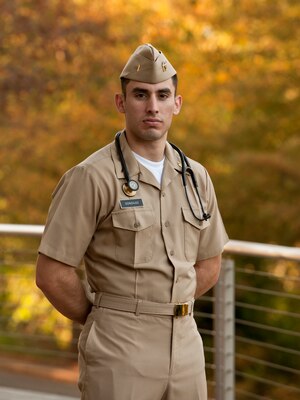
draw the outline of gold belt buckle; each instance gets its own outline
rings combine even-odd
[[[185,316],[189,314],[188,305],[189,307],[188,303],[183,303],[185,304],[176,304],[174,308],[174,313],[175,317],[180,317]]]

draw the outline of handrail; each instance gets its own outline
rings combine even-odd
[[[224,252],[232,254],[247,255],[261,257],[279,258],[296,261],[300,261],[300,247],[291,247],[278,245],[257,243],[258,242],[251,242],[235,240],[231,240],[225,245]]]
[[[300,247],[292,247],[270,244],[264,244],[255,242],[251,242],[235,240],[231,240],[225,245],[224,252],[225,253],[262,257],[279,258],[296,261],[300,261]],[[37,237],[42,235],[44,229],[44,225],[6,224],[0,224],[0,236],[3,235],[33,236]]]
[[[16,224],[8,224],[0,223],[0,237],[1,235],[10,236],[16,236],[14,235],[23,236],[41,236],[44,230],[44,226],[42,225],[38,225]]]

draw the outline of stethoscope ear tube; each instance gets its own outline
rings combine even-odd
[[[201,198],[198,188],[198,184],[193,170],[192,169],[188,160],[184,153],[175,145],[171,143],[170,143],[172,147],[176,150],[180,157],[182,166],[182,172],[181,170],[182,177],[182,181],[184,188],[187,201],[189,205],[189,207],[194,217],[199,221],[207,221],[211,216],[210,214],[205,212]],[[199,203],[201,209],[202,217],[199,218],[195,213],[190,202],[190,199],[188,194],[187,187],[186,174],[188,173],[190,174],[193,186],[196,192]]]
[[[127,183],[128,184],[130,180],[130,178],[126,163],[125,161],[121,147],[120,141],[120,137],[122,133],[123,132],[118,132],[115,138],[115,142],[117,150],[121,162],[122,168],[123,173],[124,171],[124,176]]]
[[[122,133],[123,132],[118,132],[115,138],[115,141],[118,154],[121,162],[122,168],[126,182],[122,185],[122,189],[125,195],[129,197],[133,197],[136,193],[139,188],[139,183],[136,181],[130,178],[129,172],[124,158],[120,143],[120,137]]]

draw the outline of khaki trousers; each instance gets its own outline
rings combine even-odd
[[[207,400],[205,365],[202,340],[197,330],[197,326],[192,316],[178,317],[137,314],[128,312],[93,307],[81,334],[79,341],[79,385],[82,400]]]

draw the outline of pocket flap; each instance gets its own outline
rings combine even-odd
[[[190,208],[183,208],[182,206],[182,211],[183,217],[186,222],[190,224],[196,228],[200,230],[207,228],[210,224],[209,220],[205,221],[207,220],[200,221],[195,218]],[[199,210],[200,209],[193,209],[195,215],[200,216],[201,214]]]
[[[140,231],[149,227],[154,224],[154,217],[152,209],[131,209],[127,210],[112,212],[112,223],[115,228],[123,229],[133,231]]]

